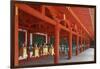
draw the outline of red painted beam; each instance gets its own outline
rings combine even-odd
[[[56,25],[56,22],[55,21],[51,19],[46,16],[42,15],[41,13],[37,11],[33,8],[32,8],[29,6],[25,4],[17,4],[18,7],[25,12],[29,13],[29,14],[42,20],[46,22],[43,23],[48,23],[54,25]]]
[[[32,8],[25,4],[17,4],[18,7],[25,12],[26,12],[32,15],[33,16],[34,16],[42,20],[47,21],[45,22],[44,23],[48,22],[47,23],[53,24],[51,25],[56,25],[56,22],[55,21],[51,19],[46,16],[42,15],[41,13],[37,11],[33,8]],[[69,32],[70,30],[69,29],[65,27],[60,24],[60,28]],[[73,34],[76,34],[76,32],[73,32]]]
[[[56,15],[57,17],[58,12],[54,9],[52,8],[54,7],[47,6],[47,7],[51,13],[54,19],[57,20]],[[69,29],[70,27],[70,23],[66,18],[65,22],[68,26]],[[64,29],[64,25],[63,27],[60,27]],[[67,28],[66,30],[68,31]],[[60,23],[59,22],[59,24],[60,24]]]
[[[54,12],[56,11],[50,6],[46,6],[46,8],[48,8],[53,18],[56,20],[56,16]]]
[[[45,5],[42,5],[42,14],[45,15]]]

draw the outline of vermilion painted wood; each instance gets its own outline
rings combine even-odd
[[[54,37],[55,37],[54,47],[54,51],[55,55],[54,56],[54,62],[56,65],[59,61],[59,46],[60,40],[59,42],[60,38],[59,40],[60,32],[59,34],[60,31],[58,23],[55,28],[55,33],[54,31],[55,35]]]
[[[45,15],[45,6],[43,4],[42,9],[42,14]]]
[[[27,34],[27,48],[28,60],[30,60],[30,54],[29,50],[30,42],[30,31],[28,29]]]
[[[69,32],[68,43],[69,47],[68,54],[68,58],[71,59],[72,57],[72,32],[71,31]]]
[[[91,37],[90,34],[86,28],[85,28],[80,20],[76,15],[71,9],[70,7],[69,9],[68,9],[73,16],[71,16],[71,18],[75,17],[74,18],[76,19],[76,24],[77,22],[79,26],[80,25],[82,29],[86,32],[89,37]],[[74,20],[74,19],[70,19],[73,20]]]
[[[79,48],[78,50],[79,46],[79,36],[76,36],[76,55],[80,54],[79,53]]]
[[[15,51],[15,64],[17,65],[19,64],[18,57],[18,28],[20,28],[28,30],[28,47],[29,45],[29,30],[32,33],[36,32],[45,33],[49,35],[49,36],[54,35],[55,39],[54,48],[55,55],[54,56],[54,62],[56,65],[59,61],[59,43],[60,37],[64,37],[68,38],[69,49],[68,54],[69,60],[72,56],[72,41],[73,37],[76,37],[76,54],[77,56],[79,52],[78,48],[79,44],[79,42],[81,46],[83,41],[82,39],[85,39],[86,40],[92,36],[90,33],[94,31],[90,28],[92,27],[86,28],[88,27],[84,27],[87,22],[89,23],[87,24],[91,26],[91,22],[89,12],[87,8],[85,12],[85,13],[89,14],[85,16],[81,15],[83,16],[79,15],[81,14],[80,12],[78,13],[73,11],[77,11],[76,10],[70,7],[70,8],[63,7],[57,6],[44,6],[44,4],[41,8],[40,6],[41,11],[39,11],[33,8],[26,4],[17,4],[18,8],[23,11],[26,13],[28,13],[23,16],[21,14],[19,19],[22,18],[26,20],[30,20],[29,22],[22,20],[24,21],[24,25],[20,19],[20,21],[18,20],[18,16],[19,15],[15,16],[15,44],[16,53]],[[65,12],[66,18],[64,24],[65,25],[61,25],[60,20],[63,20],[63,15]],[[52,15],[53,19],[46,16],[46,14]],[[46,13],[46,8],[49,9],[50,12]],[[87,47],[89,47],[89,42],[87,42]],[[85,21],[85,19],[86,18],[90,21]],[[75,24],[76,26],[78,29],[75,28]],[[82,51],[83,51],[82,47],[81,50]],[[24,13],[22,12],[23,15],[24,15]],[[36,25],[36,27],[33,26]],[[68,27],[65,26],[68,25]],[[69,30],[72,29],[74,30]],[[29,57],[29,52],[28,55]],[[81,11],[80,9],[79,11]],[[80,21],[81,19],[81,23]],[[81,18],[82,17],[84,18]],[[85,35],[87,36],[84,36]]]
[[[57,23],[53,20],[45,16],[38,12],[34,9],[25,4],[17,4],[19,8],[33,16],[34,16],[42,20],[46,21],[46,22],[51,24],[54,25]]]
[[[18,56],[19,56],[19,52],[18,39],[18,25],[19,21],[19,17],[18,13],[19,15],[18,10],[19,9],[16,5],[15,10],[15,24],[13,25],[15,25],[14,29],[15,27],[14,38],[15,36],[14,43],[15,41],[14,45],[15,43],[14,47],[15,45],[14,49],[15,47],[14,54],[14,65],[17,66],[19,65]]]
[[[76,15],[77,13],[78,18],[80,19],[82,23],[86,28],[89,32],[90,34],[91,32],[91,37],[93,35],[93,31],[92,22],[89,10],[89,8],[80,7],[82,8],[78,7],[73,7],[71,8]],[[77,12],[77,10],[78,10],[78,11]]]
[[[70,24],[71,24],[71,23],[70,22]],[[64,27],[63,26],[63,28],[64,28]]]

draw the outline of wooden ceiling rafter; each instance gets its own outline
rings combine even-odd
[[[73,11],[69,6],[68,9],[73,16],[78,22],[76,23],[80,24],[80,25],[86,32],[89,37],[92,38],[90,34],[86,28],[85,28],[80,20]]]
[[[25,4],[17,4],[18,7],[24,11],[31,15],[44,21],[50,23],[48,24],[56,25],[56,22],[53,20],[43,15],[39,12],[38,12],[33,8],[32,8],[29,6]],[[41,16],[41,17],[40,18],[40,16]]]
[[[57,20],[57,16],[56,18],[57,14],[56,16],[54,12],[59,13],[57,11],[52,8],[54,7],[47,7],[50,11],[55,21],[60,22],[58,18]],[[65,21],[63,18],[64,23],[67,23],[65,24],[64,24],[66,28],[71,28],[70,27],[70,25],[68,20],[66,19]],[[67,27],[67,26],[68,26],[69,27]]]
[[[48,8],[53,18],[56,22],[58,22],[57,19],[57,18],[54,12],[56,11],[51,7],[49,6],[45,7]]]

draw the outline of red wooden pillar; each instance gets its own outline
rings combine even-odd
[[[50,37],[51,36],[47,35],[47,43],[50,43]]]
[[[84,37],[83,39],[83,52],[84,50]]]
[[[18,66],[19,64],[18,58],[19,56],[19,52],[18,39],[18,25],[19,21],[17,20],[19,20],[18,13],[18,8],[19,7],[15,6],[15,27],[14,31],[15,29],[14,35],[15,39],[14,40],[14,45],[15,43],[14,47],[15,45],[14,49],[15,47],[14,52],[14,66]]]
[[[59,34],[60,28],[59,30],[59,25],[56,25],[54,35],[55,33],[55,37],[54,48],[54,54],[55,52],[54,59],[54,63],[57,64],[59,60]]]
[[[78,50],[79,46],[79,36],[77,36],[76,41],[76,55],[80,54],[79,53],[79,48]]]
[[[87,47],[87,43],[85,38],[85,51]]]
[[[83,41],[84,45],[83,52],[85,49],[85,39]]]
[[[88,40],[88,41],[87,44],[88,42],[87,48],[90,48],[90,40]]]
[[[81,44],[82,48],[82,52],[83,50],[83,37],[82,40],[82,46]]]
[[[27,31],[27,50],[28,56],[28,60],[30,60],[30,53],[29,49],[30,45],[30,31]]]
[[[87,39],[86,41],[86,50],[87,48]]]
[[[88,47],[88,41],[86,39],[86,50]]]
[[[90,47],[90,39],[89,41],[89,49]]]
[[[69,32],[68,43],[69,47],[68,52],[68,59],[71,59],[72,57],[72,32],[71,31]]]
[[[80,42],[81,42],[80,45],[81,49],[80,50],[82,53],[82,36]]]

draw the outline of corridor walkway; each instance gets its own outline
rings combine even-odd
[[[77,56],[73,56],[72,59],[68,60],[66,60],[68,62],[81,62],[90,61],[94,61],[94,48],[90,48],[81,53]],[[60,59],[60,63],[64,63],[65,62],[66,64],[65,60],[63,58],[61,61]],[[65,57],[65,59],[66,59],[66,58]]]
[[[72,58],[73,59],[68,60],[70,59],[66,59],[68,58],[66,54],[66,56],[60,56],[59,61],[59,63],[65,63],[78,62],[92,61],[94,61],[94,48],[90,48],[81,53],[77,56],[74,55]],[[44,56],[46,57],[42,57],[38,59],[34,60],[33,59],[23,64],[23,63],[19,65],[24,66],[28,66],[33,65],[31,66],[36,65],[47,65],[45,64],[49,65],[47,64],[53,64],[53,60],[54,62],[53,57],[54,56]]]

